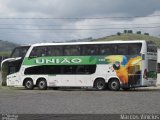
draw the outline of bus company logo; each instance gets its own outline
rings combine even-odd
[[[64,58],[60,59],[58,58],[46,59],[48,58],[43,58],[41,59],[36,59],[35,62],[37,64],[77,64],[82,62],[83,61],[79,58],[72,58],[74,59]]]

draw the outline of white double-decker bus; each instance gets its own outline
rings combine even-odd
[[[148,43],[144,40],[138,40],[134,41],[121,41],[99,42],[86,42],[64,43],[53,43],[35,44],[31,45],[26,54],[24,58],[20,68],[18,72],[12,73],[7,76],[7,86],[23,86],[27,89],[33,89],[35,86],[42,90],[47,89],[47,87],[55,87],[53,88],[62,87],[93,87],[98,90],[102,90],[108,88],[111,90],[128,89],[134,87],[138,87],[155,86],[157,74],[156,75],[157,58],[156,54],[157,50],[156,46],[152,43]]]

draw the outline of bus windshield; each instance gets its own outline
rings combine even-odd
[[[12,58],[21,57],[23,58],[27,52],[30,46],[22,46],[20,47],[16,47],[13,51],[10,57]]]

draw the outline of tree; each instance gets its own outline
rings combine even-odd
[[[119,32],[117,32],[117,35],[120,36],[122,34]]]
[[[125,35],[127,32],[127,30],[124,30]]]
[[[133,33],[133,31],[132,30],[128,30],[128,33]]]
[[[144,35],[148,35],[149,37],[149,33],[144,33]]]
[[[137,34],[141,34],[141,31],[137,31]]]

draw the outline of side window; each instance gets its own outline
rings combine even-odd
[[[96,67],[96,65],[43,65],[41,66],[37,66],[26,68],[24,74],[27,75],[32,75],[43,74],[41,75],[46,74],[91,74],[95,73]],[[15,71],[15,68],[10,68],[12,73],[12,71]]]
[[[112,55],[116,54],[117,48],[115,45],[105,44],[107,45],[100,45],[99,48],[100,49],[99,52],[100,55]]]
[[[59,66],[51,65],[52,66],[48,65],[44,66],[46,65],[42,66],[38,66],[30,67],[25,70],[24,74],[28,75],[33,74],[61,74],[61,66]]]
[[[83,45],[81,46],[82,50],[82,55],[98,55],[99,49],[98,45]]]
[[[80,55],[80,46],[76,46],[72,45],[74,46],[71,45],[69,46],[64,46],[64,55],[69,56],[76,56]]]
[[[59,65],[56,66],[54,65],[49,66],[51,65],[44,67],[46,68],[45,72],[46,70],[46,74],[61,74],[61,66]]]
[[[77,66],[76,70],[76,74],[91,74],[95,73],[96,67],[96,65],[81,65]]]
[[[47,51],[47,56],[62,56],[63,55],[63,51],[62,47],[64,46],[48,46]]]
[[[37,46],[39,47],[34,47],[31,52],[30,57],[40,57],[47,56],[47,47],[45,46]]]
[[[61,74],[74,74],[76,70],[76,66],[65,65],[67,66],[63,66],[62,70],[63,68],[63,73]]]
[[[24,74],[26,75],[37,74],[45,74],[44,66],[36,66],[34,67],[30,67],[26,69],[25,70]]]
[[[128,45],[129,47],[128,46],[129,50],[129,55],[136,55],[140,54],[141,48],[142,45],[140,44],[132,44]]]
[[[91,74],[95,73],[96,69],[96,65],[90,65],[86,66],[85,70],[86,68],[86,73]]]
[[[78,67],[77,65],[76,73],[79,74],[84,74],[85,72],[85,66],[83,65],[79,65]]]
[[[127,44],[125,45],[118,45],[117,54],[120,55],[128,55],[128,45]]]

